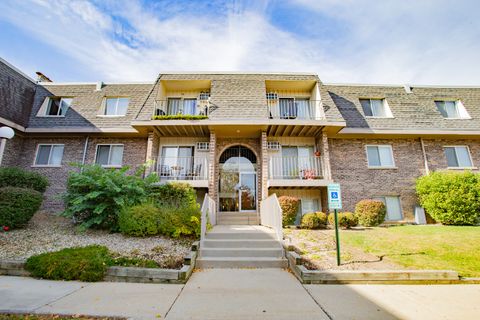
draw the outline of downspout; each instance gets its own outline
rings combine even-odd
[[[422,150],[423,157],[424,161],[424,164],[426,175],[429,175],[430,172],[429,171],[428,163],[426,154],[424,142],[422,138],[420,136],[420,142]]]
[[[89,136],[87,136],[85,140],[83,155],[82,161],[82,165],[84,165],[86,161],[86,156],[88,145],[89,140]]]

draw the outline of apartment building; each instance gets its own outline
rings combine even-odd
[[[315,73],[239,73],[217,72],[193,73],[162,73],[152,83],[56,83],[43,76],[41,81],[35,81],[1,59],[0,64],[0,124],[12,127],[17,135],[7,142],[2,166],[16,166],[40,172],[48,177],[51,184],[46,194],[45,209],[54,212],[63,209],[59,196],[64,190],[69,170],[77,170],[71,163],[94,163],[111,168],[128,166],[133,170],[147,164],[147,172],[158,175],[161,182],[178,181],[189,183],[195,188],[199,199],[208,194],[216,202],[218,214],[236,212],[238,217],[256,216],[261,201],[271,194],[296,196],[301,199],[301,213],[327,210],[326,186],[334,181],[342,186],[344,210],[352,211],[359,200],[369,198],[380,199],[386,203],[388,222],[413,222],[416,205],[415,178],[436,170],[476,170],[480,160],[480,87],[460,87],[324,84]],[[259,223],[255,218],[247,222]]]

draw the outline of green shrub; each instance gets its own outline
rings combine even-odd
[[[64,196],[65,206],[64,216],[73,218],[80,223],[83,229],[92,227],[109,228],[112,230],[117,230],[117,216],[122,208],[141,203],[147,200],[149,195],[149,189],[153,183],[158,181],[157,177],[152,175],[143,179],[140,171],[133,175],[127,175],[128,167],[120,169],[111,169],[103,168],[98,165],[85,165],[80,172],[71,171],[67,181],[67,190]]]
[[[190,236],[190,235],[198,237],[200,234],[200,225],[201,213],[198,204],[193,205],[176,207],[166,206],[160,208],[159,230],[160,234],[166,235],[177,238],[183,235]]]
[[[480,223],[480,175],[469,172],[457,173],[459,172],[434,172],[430,174],[419,178],[416,183],[416,190],[421,205],[432,218],[441,223],[447,225],[475,225]]]
[[[150,268],[159,268],[159,264],[156,261],[152,260],[133,257],[117,256],[119,257],[113,257],[111,263],[112,265],[116,266],[129,267]]]
[[[108,250],[105,246],[91,245],[86,247],[81,247],[69,248],[54,252],[45,253],[33,256],[28,259],[25,266],[28,271],[35,277],[54,280],[77,280],[91,282],[102,280],[108,267],[111,263],[111,258]]]
[[[161,207],[165,206],[169,207],[186,206],[197,206],[196,197],[196,193],[194,189],[190,184],[186,183],[181,183],[171,182],[165,184],[153,186],[150,189],[150,198],[155,202],[157,206]]]
[[[208,119],[208,116],[204,115],[156,115],[151,118],[154,120],[201,120]]]
[[[355,208],[355,213],[358,218],[358,222],[363,226],[368,227],[378,226],[385,221],[386,213],[386,207],[384,203],[378,200],[366,199],[358,202]]]
[[[146,203],[137,205],[129,207],[123,208],[120,212],[118,219],[118,224],[120,232],[127,235],[143,237],[146,236],[159,234],[160,209],[151,203]]]
[[[24,170],[19,168],[11,167],[9,168],[0,168],[0,188],[9,186],[12,187],[31,189],[35,190],[39,192],[44,193],[49,184],[48,179],[42,175],[38,173]]]
[[[25,226],[40,207],[42,203],[43,197],[41,193],[32,189],[19,188],[15,187],[4,187],[0,189],[0,226],[7,226],[11,228],[17,228]]]
[[[301,227],[307,229],[316,229],[320,228],[320,221],[316,214],[314,213],[307,213],[303,215],[301,219]]]
[[[282,218],[282,224],[283,226],[292,225],[295,223],[296,217],[299,209],[300,201],[299,199],[295,197],[286,196],[282,196],[278,198],[280,206],[282,210],[283,217]]]
[[[338,223],[339,227],[347,229],[355,226],[358,225],[358,219],[354,213],[350,212],[340,212],[336,215],[338,215]],[[328,216],[328,221],[330,225],[334,226],[335,222],[334,221],[334,213],[330,213]]]
[[[326,227],[327,223],[327,214],[323,212],[317,212],[315,213],[317,217],[318,218],[320,223],[320,227]]]

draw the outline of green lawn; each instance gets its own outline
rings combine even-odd
[[[386,228],[375,228],[358,231],[341,231],[341,242],[348,246],[358,247],[364,251],[378,256],[382,256],[402,266],[419,269],[445,269],[458,271],[461,276],[470,277],[480,277],[480,227],[440,226],[398,226]]]

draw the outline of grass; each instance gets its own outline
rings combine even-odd
[[[386,228],[374,228],[361,231],[341,231],[341,243],[359,248],[366,252],[388,259],[407,268],[440,270],[444,269],[457,271],[463,277],[480,277],[480,227],[456,226],[398,226]]]

